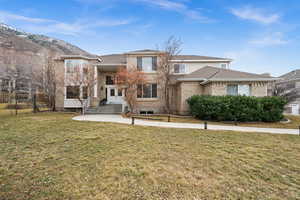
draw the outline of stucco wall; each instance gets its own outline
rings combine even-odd
[[[188,114],[189,112],[189,107],[186,100],[190,97],[194,95],[199,95],[203,94],[203,88],[200,84],[199,82],[183,82],[179,85],[181,94],[179,97],[177,112],[179,114]]]
[[[264,82],[255,82],[257,83],[252,83],[251,86],[251,95],[254,96],[261,97],[268,96],[268,83]]]
[[[209,83],[205,86],[201,86],[199,82],[183,82],[179,84],[178,83],[177,89],[176,89],[178,93],[176,97],[174,98],[177,98],[176,110],[175,112],[179,114],[188,114],[189,112],[189,108],[187,103],[186,100],[190,97],[194,95],[202,95],[200,94],[207,95],[211,95],[220,96],[227,95],[227,85],[230,84],[234,84],[234,82],[219,82]],[[251,95],[254,96],[260,97],[267,96],[267,83],[263,82],[241,82],[238,84],[251,84]]]
[[[227,95],[227,85],[230,84],[250,84],[251,86],[251,96],[261,97],[269,95],[267,94],[267,90],[268,84],[265,82],[215,82],[205,86],[205,92],[203,93],[210,95],[214,95],[218,96]]]
[[[156,98],[150,98],[140,99],[142,98],[137,99],[137,112],[144,111],[153,111],[156,113],[160,113],[164,112],[164,105],[163,93],[162,88],[163,90],[163,85],[162,85],[159,77],[161,76],[160,73],[156,72],[145,72],[145,78],[147,83],[156,83],[157,85],[157,93],[158,97]],[[145,56],[143,55],[128,55],[127,58],[127,67],[128,69],[133,68],[137,68],[137,56]],[[157,56],[156,54],[150,54],[148,55],[144,55],[147,56]],[[158,56],[158,63],[158,65],[160,61]]]
[[[186,66],[186,74],[191,73],[200,69],[207,66],[217,67],[221,67],[221,64],[227,63],[229,62],[208,62],[202,63],[204,62],[199,63],[198,61],[198,63],[194,62],[178,62],[180,63],[184,63]]]

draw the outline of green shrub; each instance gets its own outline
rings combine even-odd
[[[237,96],[214,96],[196,95],[191,97],[187,100],[192,115],[200,119],[205,120],[228,121],[252,122],[256,122],[260,121],[265,122],[274,122],[279,121],[283,119],[283,113],[284,107],[287,102],[283,98],[279,97],[259,97]]]

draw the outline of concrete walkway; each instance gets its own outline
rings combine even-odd
[[[269,128],[262,128],[252,127],[232,126],[228,126],[216,125],[208,124],[208,129],[211,130],[223,130],[245,132],[259,132],[263,133],[286,134],[291,134],[298,135],[300,130],[296,129],[291,129]],[[177,128],[200,129],[204,129],[204,125],[202,124],[190,123],[179,123],[165,122],[146,120],[135,119],[135,125],[148,126],[160,127],[171,128]],[[109,122],[125,124],[131,124],[131,119],[127,118],[123,118],[122,116],[118,115],[106,115],[102,114],[104,115],[91,115],[77,116],[72,119],[75,120],[82,121],[105,122]]]

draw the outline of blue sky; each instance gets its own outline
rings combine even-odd
[[[43,34],[67,41],[78,46],[83,49],[96,54],[120,53],[126,51],[149,48],[155,49],[172,35],[182,39],[183,44],[181,53],[234,58],[231,69],[247,71],[257,73],[269,72],[276,76],[300,67],[300,0],[161,0],[55,0],[0,0],[0,21],[29,32]]]

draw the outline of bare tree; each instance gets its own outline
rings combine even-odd
[[[296,88],[295,85],[296,84],[282,83],[278,83],[273,86],[273,96],[278,96],[282,97],[288,101],[289,102],[291,102],[297,99],[298,98],[300,98],[300,88]]]
[[[45,57],[45,63],[42,72],[38,78],[41,81],[42,85],[42,90],[46,97],[48,106],[52,112],[56,110],[56,100],[57,88],[63,81],[64,80],[61,74],[57,73],[57,62],[55,62],[55,56],[56,56],[54,52],[48,52]]]
[[[158,67],[158,71],[160,75],[159,77],[159,81],[161,82],[163,97],[165,105],[165,112],[169,113],[171,112],[170,105],[170,79],[172,72],[173,63],[172,62],[173,58],[178,55],[181,51],[181,48],[182,44],[181,40],[173,36],[171,36],[163,45],[161,48],[162,53],[160,54],[159,59]]]
[[[23,102],[27,101],[27,103],[30,99],[31,91],[31,78],[32,80],[31,73],[27,71],[29,70],[24,68],[24,66],[16,65],[12,65],[14,66],[7,66],[4,72],[3,80],[4,79],[7,81],[8,85],[9,102],[10,104],[14,104],[15,113],[17,116],[18,112],[18,104],[21,100]]]
[[[138,92],[137,87],[138,85],[142,85],[146,83],[145,78],[144,72],[140,71],[134,67],[131,67],[127,69],[125,68],[119,68],[116,77],[116,83],[119,89],[124,89],[125,91],[125,100],[129,106],[130,112],[134,113],[136,109],[137,103],[137,98]]]
[[[94,77],[94,70],[93,66],[89,63],[88,63],[83,64],[81,68],[80,66],[75,67],[73,72],[68,74],[67,81],[67,85],[78,87],[79,87],[79,92],[77,91],[76,99],[80,102],[82,110],[82,114],[85,114],[85,110],[87,106],[91,103],[92,92],[98,81],[96,77]]]

